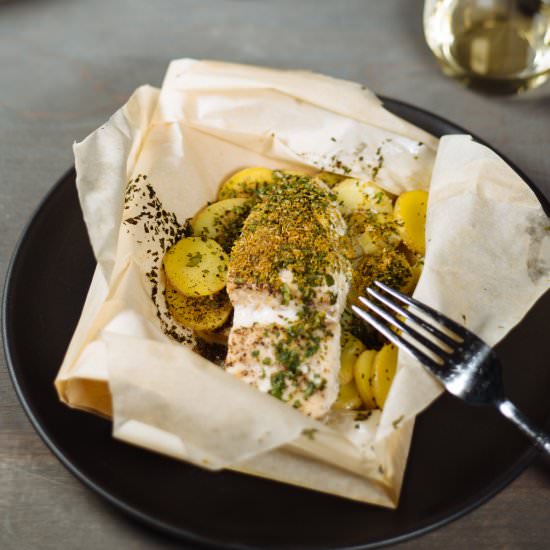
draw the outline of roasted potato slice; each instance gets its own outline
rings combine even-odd
[[[226,322],[233,309],[225,289],[211,296],[192,297],[186,296],[179,292],[170,285],[167,285],[166,292],[166,302],[168,310],[174,319],[182,325],[190,329],[198,331],[212,331],[221,326]]]
[[[334,187],[334,191],[337,197],[337,201],[342,214],[349,215],[359,210],[369,210],[377,214],[382,213],[390,214],[393,210],[392,202],[389,196],[381,188],[370,182],[363,181],[353,178],[347,178]]]
[[[227,274],[228,256],[217,242],[211,239],[195,237],[182,238],[165,253],[163,263],[166,276],[173,288],[188,297],[207,296],[217,293],[225,287]]]
[[[355,258],[365,254],[369,255],[382,253],[384,249],[392,249],[397,247],[401,241],[398,225],[391,215],[387,214],[377,214],[369,210],[365,211],[357,211],[350,215],[348,222],[348,234],[353,244]]]
[[[421,254],[425,254],[425,234],[426,214],[428,198],[428,192],[421,190],[415,190],[402,193],[395,202],[394,216],[398,223],[399,230],[404,243],[408,247],[413,251]]]
[[[339,380],[341,385],[346,385],[353,380],[353,368],[358,357],[365,349],[365,347],[359,339],[347,332],[343,332],[341,339],[341,350],[340,363]]]
[[[353,379],[348,383],[340,386],[339,393],[337,399],[334,404],[335,409],[350,410],[357,409],[361,407],[362,401],[357,389],[355,382],[354,383]]]
[[[321,180],[330,188],[334,188],[338,184],[344,180],[349,178],[345,176],[328,172],[321,172],[317,174],[316,173],[315,177]]]
[[[233,175],[221,185],[218,194],[218,200],[222,200],[239,197],[248,198],[253,197],[260,188],[267,185],[271,185],[275,183],[275,179],[273,175],[273,171],[269,169],[261,167],[251,167],[240,171]]]
[[[225,251],[229,252],[235,240],[240,234],[244,222],[250,211],[251,205],[250,200],[243,198],[234,198],[219,201],[205,207],[196,214],[192,219],[190,223],[194,236],[201,237],[203,236],[214,240],[220,244]]]
[[[392,344],[386,344],[377,353],[374,359],[372,370],[372,389],[375,400],[379,407],[383,408],[390,388],[394,378],[397,366],[397,357],[398,351],[396,346]]]
[[[372,373],[374,361],[377,352],[374,350],[364,350],[359,356],[354,366],[354,378],[358,393],[367,409],[373,409],[377,408],[377,403],[374,394],[372,384]]]
[[[225,328],[224,326],[219,327],[214,330],[197,330],[196,335],[203,340],[208,343],[222,345],[227,347],[229,333],[230,331],[230,326],[226,324]]]

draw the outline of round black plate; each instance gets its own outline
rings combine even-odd
[[[444,524],[479,505],[513,480],[537,454],[520,433],[490,408],[469,408],[446,394],[418,418],[400,504],[396,512],[231,472],[211,473],[113,440],[110,423],[94,416],[71,410],[59,403],[52,384],[76,324],[95,264],[78,203],[74,182],[75,174],[71,169],[53,189],[33,217],[18,246],[8,274],[3,303],[3,336],[9,370],[20,400],[34,426],[51,450],[80,480],[121,509],[152,526],[187,540],[227,548],[310,548],[368,548],[409,538]],[[505,368],[505,382],[511,398],[536,422],[543,423],[550,413],[550,371],[547,367],[547,329],[550,324],[550,294],[538,303],[519,326],[497,347]],[[384,100],[390,110],[436,135],[465,132],[460,128],[429,113],[393,100]],[[549,202],[539,195],[547,211]]]

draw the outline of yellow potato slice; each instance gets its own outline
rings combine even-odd
[[[258,189],[266,185],[274,184],[275,181],[272,170],[261,167],[252,167],[239,171],[223,183],[220,188],[218,194],[218,200],[240,197],[247,198],[253,197],[256,193]]]
[[[321,172],[317,174],[316,173],[315,177],[321,180],[330,188],[334,187],[343,180],[348,179],[347,176],[345,176],[328,172]]]
[[[356,259],[363,255],[364,253],[362,245],[362,237],[365,230],[368,219],[369,211],[357,211],[350,215],[347,221],[347,235],[352,251],[351,258]]]
[[[390,214],[378,214],[368,211],[357,211],[350,215],[348,222],[348,234],[353,244],[354,252],[356,258],[362,255],[380,254],[386,249],[392,249],[397,247],[401,241],[398,225]]]
[[[378,214],[375,219],[366,225],[364,233],[359,237],[358,241],[362,249],[364,254],[373,254],[380,253],[385,249],[394,249],[400,244],[401,238],[398,226],[390,216],[385,214]]]
[[[394,378],[397,366],[397,358],[398,350],[396,346],[392,344],[385,344],[375,356],[372,368],[372,389],[375,400],[379,407],[383,408],[389,391]]]
[[[225,327],[220,327],[215,330],[197,330],[196,335],[203,340],[208,343],[223,345],[227,346],[228,338],[230,330],[230,327],[227,323]]]
[[[391,229],[386,232],[376,227],[367,226],[365,232],[357,238],[358,244],[361,248],[363,254],[374,254],[381,253],[384,249],[397,247],[401,241],[401,238],[396,230],[394,233]]]
[[[421,190],[415,190],[406,192],[400,195],[395,203],[394,216],[399,224],[399,228],[404,244],[413,251],[421,254],[425,254],[425,233],[426,213],[428,198],[428,192]]]
[[[210,239],[195,237],[190,237],[182,239],[173,245],[166,253],[163,260],[164,269],[167,278],[174,289],[188,297],[207,296],[217,293],[225,287],[227,274],[228,257],[219,244]]]
[[[377,280],[391,287],[404,292],[408,290],[413,276],[412,270],[404,254],[396,250],[385,249],[382,254],[370,255],[363,256],[359,261],[353,271],[351,288],[348,294],[348,303],[356,303],[358,295],[364,295],[367,287],[372,285]]]
[[[355,382],[353,380],[345,385],[340,385],[339,393],[337,399],[334,404],[334,408],[344,410],[351,410],[360,408],[362,404],[361,398],[357,390]]]
[[[358,357],[365,349],[365,347],[361,341],[348,332],[343,332],[341,339],[341,350],[340,363],[339,380],[341,385],[346,385],[353,380],[353,368]]]
[[[250,211],[251,204],[249,200],[244,198],[234,198],[219,201],[205,207],[196,214],[192,219],[190,223],[194,236],[200,237],[203,236],[213,239],[220,244],[225,251],[229,252],[235,240],[240,234],[244,222]]]
[[[375,213],[392,213],[393,209],[392,202],[389,196],[380,188],[371,182],[361,181],[354,178],[347,178],[334,187],[334,191],[337,197],[337,201],[341,212],[345,215],[349,215],[359,210],[369,210]]]
[[[232,310],[232,306],[225,289],[211,296],[191,297],[183,295],[168,284],[165,293],[168,310],[174,319],[182,325],[190,329],[200,331],[212,331],[221,326],[226,322]]]
[[[372,368],[376,354],[376,350],[366,350],[361,353],[356,362],[354,368],[354,379],[359,394],[363,402],[367,409],[373,409],[377,408],[377,403],[373,392],[372,383]]]

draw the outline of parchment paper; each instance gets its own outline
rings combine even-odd
[[[79,197],[98,264],[83,311],[55,384],[63,403],[113,418],[113,435],[122,440],[212,469],[229,468],[388,507],[397,506],[415,418],[442,390],[420,366],[400,355],[398,371],[384,410],[361,420],[352,412],[333,413],[325,422],[314,421],[285,404],[246,385],[192,351],[189,344],[175,341],[190,337],[183,328],[174,327],[163,302],[162,254],[177,237],[178,226],[216,195],[218,185],[232,173],[247,166],[300,169],[309,172],[325,169],[375,181],[381,187],[396,194],[408,189],[429,188],[426,263],[415,295],[466,325],[492,344],[504,336],[548,287],[548,221],[533,193],[493,152],[463,136],[445,137],[440,144],[432,136],[387,112],[376,97],[360,85],[306,72],[282,71],[224,63],[177,60],[170,65],[161,90],[145,86],[138,89],[126,105],[104,125],[74,147]]]

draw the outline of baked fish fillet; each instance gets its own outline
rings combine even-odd
[[[322,181],[312,178],[279,174],[279,183],[265,191],[261,201],[253,208],[230,255],[227,290],[234,309],[233,325],[229,335],[226,370],[259,389],[287,402],[311,417],[318,418],[326,414],[337,397],[340,359],[340,318],[345,305],[352,268],[344,255],[343,238],[346,226],[335,204],[336,198]]]

